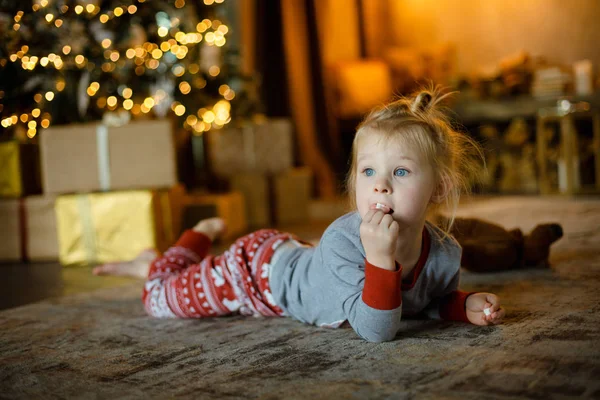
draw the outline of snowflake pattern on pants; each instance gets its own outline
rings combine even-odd
[[[220,256],[206,256],[209,248],[203,249],[203,254],[197,254],[189,249],[179,246],[172,247],[152,262],[148,278],[144,286],[143,299],[146,312],[153,317],[166,318],[197,318],[223,316],[237,313],[254,316],[280,316],[284,312],[275,304],[268,281],[271,258],[278,246],[288,240],[297,240],[295,236],[270,229],[260,230],[238,239]]]

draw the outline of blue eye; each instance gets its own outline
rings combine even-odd
[[[408,171],[406,169],[400,168],[396,170],[395,169],[394,174],[395,176],[402,177],[406,176],[408,173]]]
[[[368,177],[373,176],[375,171],[371,168],[367,168],[363,170],[363,173]]]

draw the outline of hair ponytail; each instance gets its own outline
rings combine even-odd
[[[431,103],[433,97],[428,91],[424,90],[417,95],[412,103],[410,108],[412,113],[418,113],[426,111]]]

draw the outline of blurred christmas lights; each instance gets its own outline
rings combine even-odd
[[[106,50],[104,54],[105,61],[99,66],[106,74],[114,71],[118,63],[133,62],[135,74],[141,76],[148,70],[157,70],[163,61],[169,65],[174,61],[186,59],[189,52],[189,47],[204,42],[206,46],[224,47],[229,28],[218,20],[204,19],[196,25],[196,31],[185,32],[176,28],[158,27],[157,35],[164,40],[159,43],[146,42],[123,50],[113,49],[114,41],[107,37],[101,41],[101,46]],[[44,68],[52,67],[58,71],[64,68],[72,68],[93,70],[97,66],[81,54],[75,54],[76,47],[69,43],[60,47],[64,58],[54,53],[43,55],[30,55],[28,46],[24,45],[17,51],[7,56],[12,63],[20,62],[23,69],[33,72],[38,65]],[[51,10],[43,11],[50,4],[48,0],[39,0],[32,7],[33,12],[45,12],[44,20],[56,28],[61,28],[66,20],[62,17],[57,17],[56,12],[66,14],[70,11],[78,15],[85,13],[102,24],[126,14],[134,14],[139,10],[135,4],[117,6],[112,10],[100,14],[101,8],[92,3],[75,5],[71,10],[68,5],[62,4],[54,14]],[[230,120],[230,102],[236,95],[228,85],[220,85],[219,92],[223,99],[216,102],[212,108],[200,108],[193,113],[185,116],[184,127],[199,133],[227,124]],[[132,89],[128,87],[119,91],[118,96],[114,94],[98,98],[95,103],[101,109],[108,108],[112,110],[121,107],[135,115],[148,112],[168,96],[151,93],[139,104],[134,101]],[[34,138],[38,127],[46,128],[50,125],[51,115],[47,112],[43,112],[44,105],[43,101],[50,102],[55,99],[55,93],[50,91],[33,95],[34,102],[40,105],[27,113],[6,117],[1,120],[1,126],[7,128],[21,121],[27,128],[27,137]],[[170,68],[171,74],[177,78],[181,78],[187,73],[194,76],[200,72],[201,68],[196,62],[189,65],[187,71],[185,66],[175,62]],[[203,89],[207,83],[205,79],[200,76],[189,81],[182,81],[177,85],[180,92],[185,95],[190,94],[193,89]],[[187,113],[184,104],[172,100],[170,107],[174,114],[180,117]],[[24,11],[18,11],[14,17],[13,29],[18,32],[23,23]],[[85,92],[90,97],[96,96],[100,88],[100,84],[94,81],[89,84]],[[59,76],[54,83],[57,93],[65,90],[68,82]],[[212,65],[204,72],[211,77],[219,76],[221,70],[218,65]],[[220,4],[224,0],[204,0],[205,5]],[[185,0],[175,0],[175,8],[185,7]],[[7,59],[0,59],[0,66],[6,65]],[[0,112],[5,107],[0,103]],[[137,3],[144,3],[144,0],[137,0]],[[79,48],[77,52],[86,50]]]

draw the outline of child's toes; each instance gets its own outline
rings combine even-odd
[[[226,229],[226,225],[225,221],[221,218],[212,218],[211,220],[212,228],[216,235],[219,235],[223,233]]]
[[[152,261],[159,256],[156,250],[152,248],[150,248],[143,250],[136,258],[136,260],[140,260],[144,262],[151,261]]]
[[[110,264],[106,264],[95,267],[92,271],[94,275],[113,275],[117,272],[118,272],[117,266],[116,264],[108,263]]]
[[[193,230],[204,234],[212,240],[216,239],[223,234],[226,229],[226,225],[224,220],[221,218],[216,217],[212,218],[206,219],[197,223]]]
[[[101,276],[108,275],[141,278],[146,278],[149,270],[150,262],[143,262],[138,260],[123,262],[109,263],[93,268],[93,274]]]

